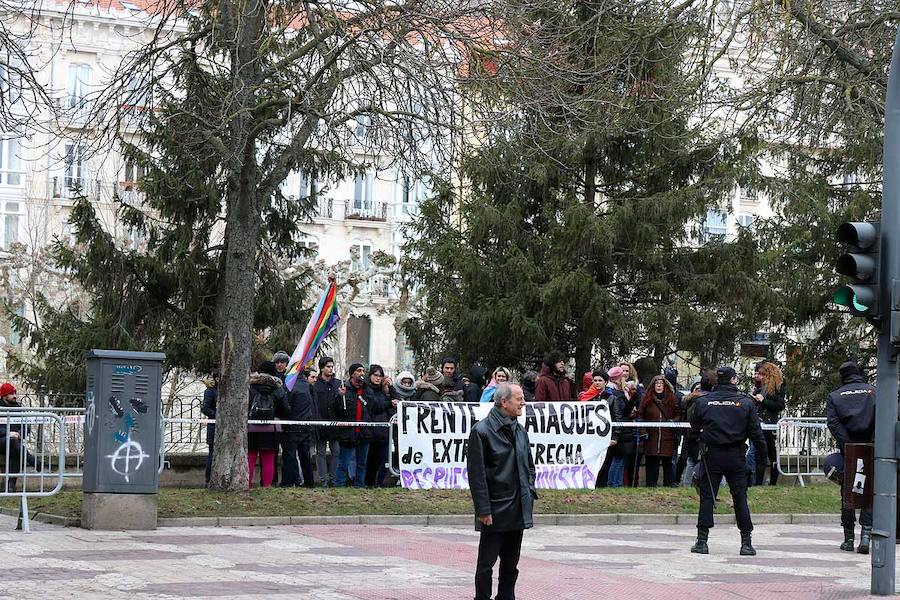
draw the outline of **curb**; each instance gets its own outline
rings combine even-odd
[[[349,515],[345,516],[269,516],[247,517],[198,517],[158,518],[157,527],[265,527],[289,525],[336,525],[429,526],[474,526],[474,518],[469,515]],[[534,523],[538,526],[591,526],[614,525],[695,525],[697,516],[693,514],[633,514],[612,513],[608,514],[534,514]],[[811,514],[753,514],[754,525],[780,524],[829,525],[839,522],[839,514],[815,513]],[[36,513],[31,516],[32,521],[67,527],[80,527],[80,519],[45,513]],[[735,516],[731,514],[714,515],[718,525],[735,525]],[[0,508],[0,514],[17,517],[18,509]]]
[[[68,517],[46,513],[33,513],[30,517],[31,521],[66,527],[80,527],[80,518],[74,517]],[[4,508],[0,508],[0,514],[16,518],[20,515],[18,509]]]

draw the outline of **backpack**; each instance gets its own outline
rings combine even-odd
[[[248,416],[250,420],[272,420],[275,416],[275,398],[273,392],[255,392],[252,398]]]

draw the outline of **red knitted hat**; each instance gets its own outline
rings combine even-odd
[[[4,397],[12,394],[16,394],[16,388],[12,384],[8,382],[4,382],[0,387],[0,397]]]

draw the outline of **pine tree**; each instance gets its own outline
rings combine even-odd
[[[716,240],[696,248],[701,221],[732,193],[746,156],[741,137],[722,138],[712,122],[694,119],[708,90],[706,64],[697,54],[698,40],[709,34],[702,14],[660,2],[563,3],[549,2],[507,2],[508,44],[484,62],[489,67],[470,84],[478,121],[491,123],[480,144],[472,149],[462,168],[468,190],[460,197],[449,189],[425,205],[408,247],[407,267],[423,286],[419,318],[409,323],[410,335],[430,359],[444,348],[470,361],[528,368],[549,349],[559,348],[575,356],[578,371],[632,352],[648,354],[659,365],[665,355],[678,349],[694,352],[710,365],[735,354],[736,341],[757,329],[761,320],[759,306],[767,301],[767,291],[751,286],[758,269],[757,243],[747,231],[731,242]],[[455,228],[450,217],[457,203],[462,227]]]

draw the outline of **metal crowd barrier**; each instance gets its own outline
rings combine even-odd
[[[30,533],[30,521],[28,509],[28,497],[52,497],[62,489],[66,458],[66,425],[62,416],[53,412],[24,408],[7,407],[0,410],[0,432],[3,436],[0,445],[4,467],[0,477],[0,497],[19,497],[19,515],[17,528]]]
[[[801,486],[805,485],[803,478],[823,474],[824,459],[827,454],[838,451],[835,442],[829,431],[824,417],[788,417],[780,419],[777,426],[776,461],[780,474],[797,477]]]

